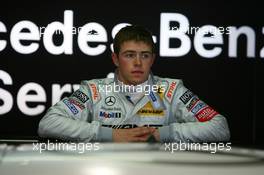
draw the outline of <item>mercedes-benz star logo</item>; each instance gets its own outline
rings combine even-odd
[[[106,98],[105,99],[105,104],[109,106],[111,106],[115,104],[116,100],[114,96],[110,96]]]

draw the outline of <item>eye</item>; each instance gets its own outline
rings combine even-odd
[[[142,56],[142,58],[146,59],[151,58],[151,53],[143,53]]]
[[[133,53],[126,53],[125,56],[127,58],[134,58],[135,56],[135,54]]]

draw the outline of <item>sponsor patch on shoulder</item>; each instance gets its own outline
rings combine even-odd
[[[185,104],[187,104],[189,101],[194,95],[192,91],[188,90],[180,97],[180,100]]]
[[[172,99],[175,89],[176,91],[176,87],[177,83],[174,81],[172,82],[171,82],[168,88],[167,92],[165,96],[165,97],[170,103],[172,100]]]
[[[96,102],[99,100],[100,100],[99,92],[97,87],[95,83],[90,83],[88,84],[91,90],[92,96],[93,101]]]
[[[88,99],[89,101],[89,97],[84,93],[79,90],[75,91],[72,95],[72,96],[77,98],[78,99],[83,103],[85,103]]]

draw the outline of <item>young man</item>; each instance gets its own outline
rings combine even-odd
[[[121,29],[116,36],[114,40],[114,53],[112,53],[112,60],[117,67],[114,78],[96,79],[81,82],[80,89],[75,92],[69,97],[65,98],[50,108],[42,119],[39,124],[39,135],[43,137],[55,138],[64,140],[85,142],[94,141],[135,142],[146,142],[152,139],[159,142],[216,142],[229,140],[230,135],[227,122],[225,118],[201,100],[192,92],[186,88],[181,80],[177,79],[162,78],[151,74],[151,67],[155,59],[154,48],[155,48],[151,33],[142,27],[136,26],[128,26]]]

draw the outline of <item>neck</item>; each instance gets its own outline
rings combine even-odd
[[[124,85],[135,86],[139,85],[144,84],[149,80],[147,79],[141,82],[137,83],[129,82],[124,79],[120,76],[118,75],[117,77],[118,81],[124,84]]]

